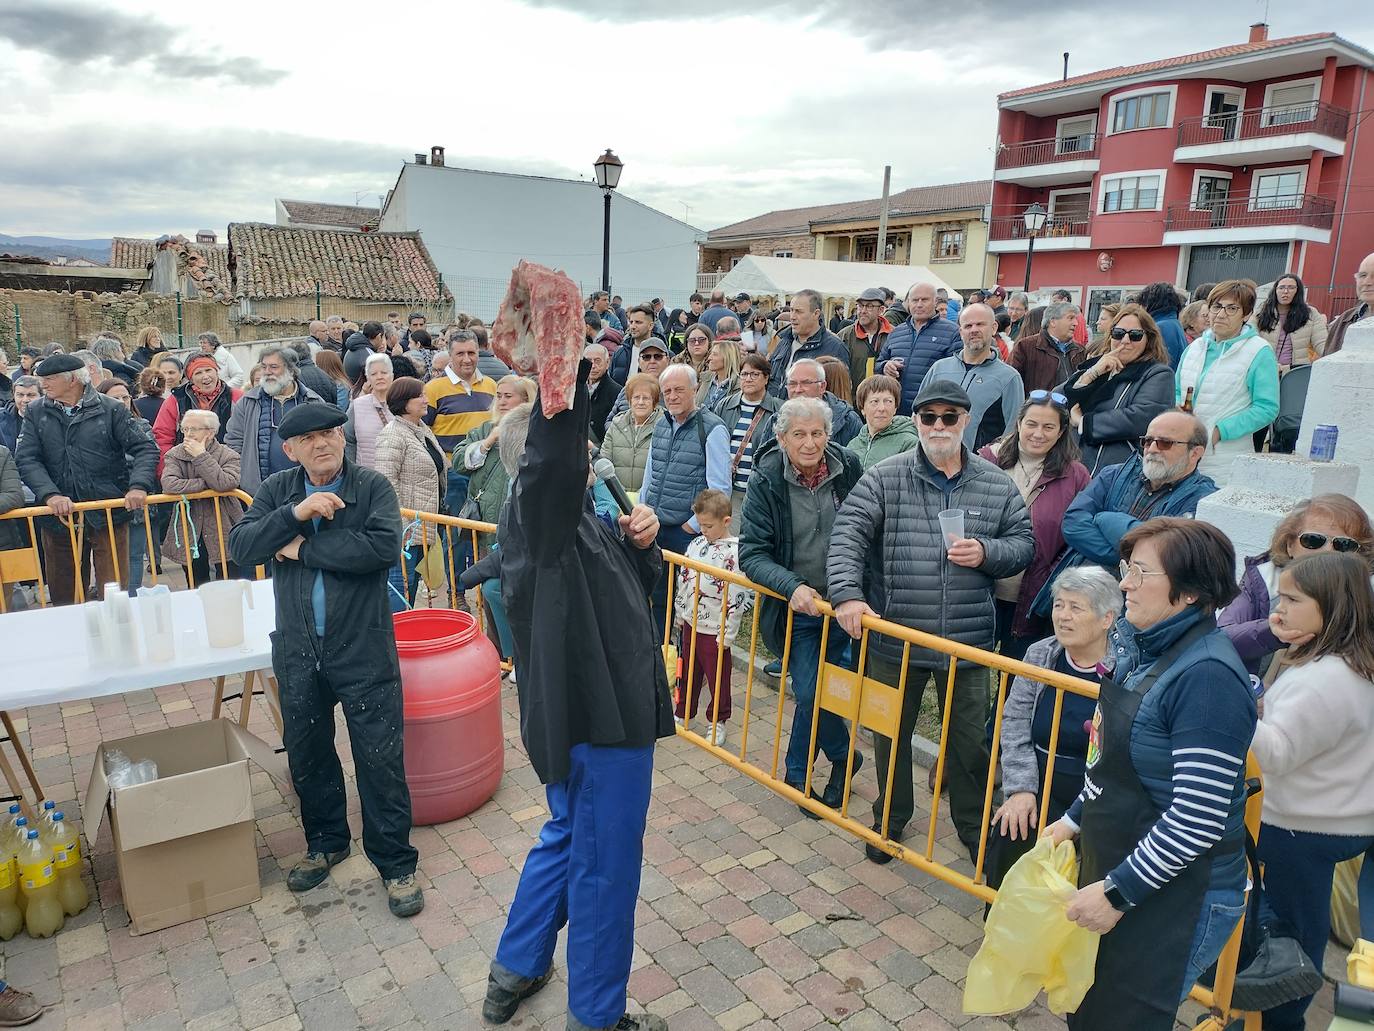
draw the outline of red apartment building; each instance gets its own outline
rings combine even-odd
[[[1036,201],[1050,213],[1035,241],[1031,270],[1033,289],[1069,287],[1093,316],[1097,307],[1149,282],[1170,281],[1186,287],[1238,276],[1264,283],[1295,270],[1309,287],[1309,303],[1329,313],[1353,304],[1353,271],[1374,244],[1374,55],[1330,32],[1269,40],[1267,25],[1257,24],[1244,44],[1132,66],[1095,72],[1001,94],[988,248],[999,256],[998,282],[1009,289],[1023,286],[1028,243],[1024,211]]]

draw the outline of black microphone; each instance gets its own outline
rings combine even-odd
[[[600,458],[593,464],[593,470],[598,480],[605,484],[623,513],[627,515],[631,513],[633,505],[617,476],[612,462],[606,458]]]

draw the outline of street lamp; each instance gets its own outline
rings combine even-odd
[[[618,185],[624,165],[609,148],[594,164],[597,182],[604,194],[604,220],[602,290],[609,292],[610,288],[609,253],[610,241],[611,196]]]
[[[1047,219],[1047,213],[1044,207],[1037,202],[1031,204],[1025,211],[1023,215],[1024,223],[1028,238],[1028,247],[1025,268],[1024,292],[1029,293],[1031,288],[1031,269],[1033,258],[1034,243],[1039,233],[1044,229]]]

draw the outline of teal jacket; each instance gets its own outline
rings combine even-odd
[[[1270,425],[1279,414],[1279,374],[1277,360],[1273,347],[1257,353],[1247,371],[1246,383],[1252,402],[1249,408],[1219,421],[1216,425],[1222,440],[1232,440],[1247,436]],[[1203,367],[1204,373],[1224,352],[1256,335],[1257,331],[1252,324],[1247,323],[1236,337],[1226,341],[1216,341],[1209,330],[1206,335],[1207,347]],[[1181,381],[1175,376],[1176,403],[1182,404]]]

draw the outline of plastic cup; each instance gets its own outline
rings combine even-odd
[[[961,509],[942,510],[937,514],[941,533],[945,543],[945,550],[948,551],[951,543],[964,538],[964,529],[965,511]]]

